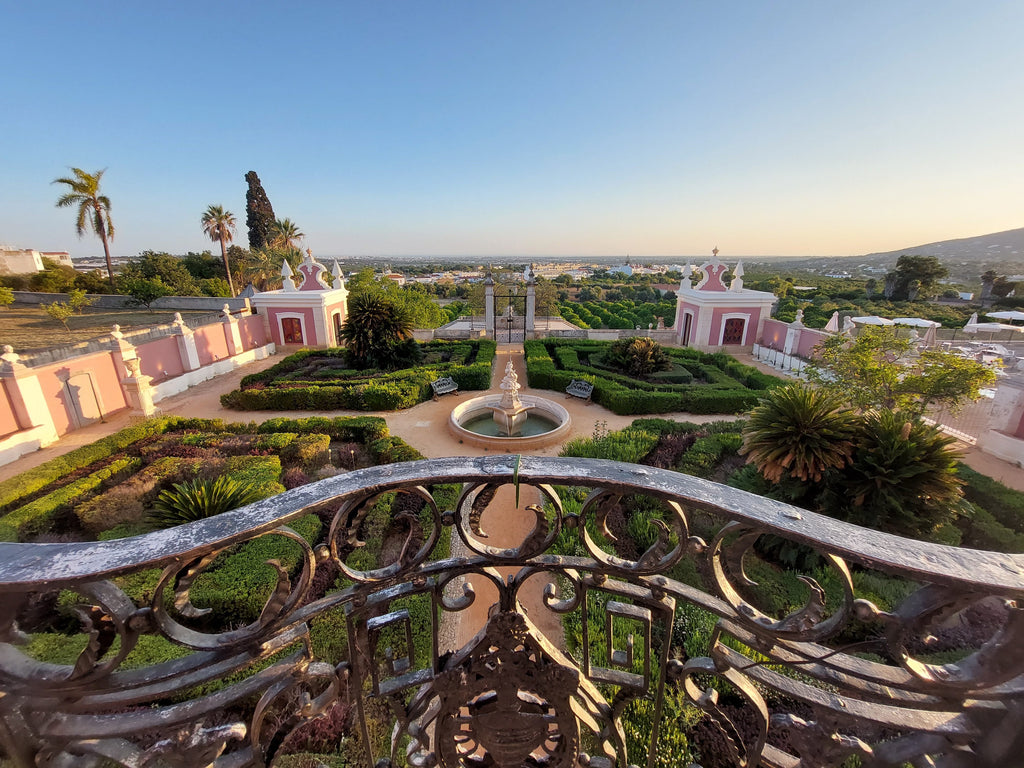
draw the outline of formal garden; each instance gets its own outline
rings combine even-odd
[[[461,390],[487,390],[491,382],[491,365],[497,345],[492,340],[436,341],[420,344],[411,339],[395,345],[387,366],[355,366],[347,349],[304,350],[289,356],[269,369],[243,378],[239,389],[221,396],[224,407],[242,410],[329,410],[340,409],[374,411],[406,409],[430,399],[433,393],[430,383],[436,379],[450,376]]]
[[[594,384],[592,400],[619,415],[683,412],[697,414],[726,414],[741,413],[752,408],[768,390],[782,383],[780,379],[743,364],[724,353],[705,353],[689,348],[665,348],[646,337],[639,336],[612,342],[603,342],[569,339],[549,339],[528,341],[524,344],[529,385],[534,388],[564,391],[574,378]]]
[[[0,540],[31,542],[111,541],[214,515],[351,469],[423,458],[419,452],[390,434],[383,419],[372,417],[270,419],[260,424],[226,423],[220,420],[165,417],[146,420],[0,483]],[[271,534],[252,539],[218,555],[214,562],[196,566],[202,575],[192,576],[184,605],[174,599],[181,582],[166,583],[159,568],[112,579],[136,605],[149,605],[162,590],[170,616],[204,632],[224,632],[256,622],[282,577],[293,578],[301,567],[302,549],[286,536]],[[19,610],[18,625],[28,641],[21,650],[42,663],[75,665],[84,655],[118,658],[118,640],[101,633],[79,606],[90,599],[69,591],[41,593]],[[367,570],[391,563],[412,526],[431,525],[430,515],[422,515],[423,500],[414,495],[389,493],[377,499],[362,520],[360,545],[340,543],[350,567]],[[342,610],[324,612],[311,622],[310,643],[316,657],[337,661],[348,657],[348,633]],[[334,749],[348,728],[350,708],[341,707],[295,734],[289,752]],[[160,636],[143,634],[118,668],[128,670],[185,657],[191,650]],[[337,506],[328,504],[290,523],[291,530],[312,546],[325,540]],[[329,561],[318,566],[306,603],[349,584]],[[429,656],[429,605],[411,600],[407,606],[417,630],[414,643],[419,659]],[[439,502],[454,505],[459,486],[432,487]],[[229,673],[207,693],[243,679],[257,670]],[[449,530],[441,531],[435,558],[447,557]]]

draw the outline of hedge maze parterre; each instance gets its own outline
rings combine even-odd
[[[222,396],[221,402],[226,407],[242,410],[333,410],[340,409],[374,411],[407,409],[433,397],[431,382],[444,377],[452,377],[459,390],[486,390],[490,387],[492,361],[496,350],[495,341],[481,339],[464,341],[433,341],[421,345],[422,361],[414,367],[389,372],[347,369],[344,349],[303,350],[288,357],[265,371],[242,378],[239,389]]]
[[[225,475],[257,488],[262,499],[326,475],[357,467],[422,459],[423,455],[400,439],[390,435],[385,421],[377,417],[356,417],[287,419],[274,417],[260,424],[226,423],[222,420],[163,417],[146,420],[0,483],[0,540],[32,542],[122,539],[148,531],[147,511],[162,490],[184,479]],[[302,549],[286,536],[269,534],[238,545],[208,566],[190,587],[191,605],[209,610],[209,628],[241,627],[256,620],[278,582],[278,568],[291,579],[300,564]],[[77,607],[89,601],[73,591],[54,591],[19,609],[18,622],[26,640],[23,651],[42,663],[75,664],[92,640],[88,622]],[[378,498],[361,528],[368,546],[351,555],[360,568],[374,569],[393,539],[404,540],[410,519],[423,514],[421,498],[391,493]],[[343,659],[347,654],[347,631],[343,615],[328,613],[311,624],[311,639],[319,656]],[[189,650],[158,636],[142,636],[121,667],[130,669],[185,656]],[[163,573],[155,569],[112,579],[138,606],[152,603]],[[334,507],[309,514],[289,524],[292,530],[312,545],[324,539]],[[338,572],[319,567],[311,599],[347,585]],[[409,605],[416,626],[429,623],[429,606]],[[444,486],[433,489],[435,496],[454,504],[459,488]],[[440,532],[441,556],[447,557],[448,530]],[[414,642],[421,646],[428,636],[418,631]],[[164,604],[173,605],[174,597],[169,586]]]
[[[594,384],[592,400],[619,415],[685,412],[696,414],[728,414],[741,413],[754,406],[767,390],[780,384],[782,380],[740,363],[730,356],[722,353],[707,354],[688,348],[664,348],[673,363],[673,369],[656,373],[643,380],[628,376],[602,364],[603,355],[611,343],[566,339],[547,339],[524,342],[528,380],[531,387],[563,392],[573,380],[584,380]]]

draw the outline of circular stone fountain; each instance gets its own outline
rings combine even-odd
[[[449,429],[459,440],[480,447],[501,449],[511,452],[520,452],[548,445],[563,439],[570,430],[570,416],[565,408],[545,398],[518,394],[521,387],[511,361],[508,361],[500,387],[503,392],[501,396],[494,394],[474,398],[456,406],[450,414]]]

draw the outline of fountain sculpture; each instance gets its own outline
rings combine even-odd
[[[565,408],[542,397],[520,394],[521,386],[511,360],[506,363],[504,376],[499,386],[503,393],[499,400],[492,394],[474,398],[458,405],[450,412],[449,427],[452,433],[465,442],[483,447],[520,451],[529,450],[564,439],[570,428],[570,416]]]

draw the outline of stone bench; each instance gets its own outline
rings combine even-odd
[[[441,395],[456,392],[458,391],[458,385],[451,376],[438,378],[430,383],[433,390],[433,399],[436,400]]]
[[[583,399],[589,402],[591,398],[594,387],[592,383],[582,380],[573,379],[567,387],[565,391],[567,395]]]

